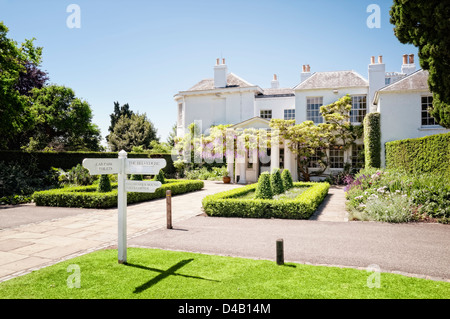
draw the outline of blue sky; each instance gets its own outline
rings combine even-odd
[[[186,90],[204,78],[212,78],[216,58],[225,57],[229,71],[262,88],[269,87],[273,74],[277,74],[282,87],[293,87],[299,83],[302,64],[310,64],[312,71],[355,70],[366,78],[370,56],[382,55],[387,71],[399,71],[403,54],[415,53],[417,65],[417,50],[414,46],[401,44],[393,34],[393,27],[389,22],[389,11],[392,1],[382,0],[319,0],[315,1],[291,0],[238,0],[217,1],[213,0],[167,0],[161,1],[125,0],[0,0],[0,18],[10,30],[8,35],[18,42],[35,37],[36,45],[44,47],[42,68],[49,73],[50,82],[71,87],[79,97],[89,102],[94,114],[93,122],[99,126],[104,137],[107,133],[114,102],[129,103],[132,110],[146,114],[156,127],[161,140],[165,141],[176,119],[176,105],[172,97],[179,91]],[[66,21],[71,13],[65,11],[70,4],[77,4],[80,8],[81,28],[68,28]],[[366,22],[371,13],[366,10],[371,3],[380,6],[380,28],[369,28]]]

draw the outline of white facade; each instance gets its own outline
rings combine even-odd
[[[297,124],[310,119],[319,124],[322,116],[317,116],[320,106],[329,104],[348,94],[352,97],[352,107],[351,120],[353,124],[361,124],[363,117],[370,112],[381,112],[382,165],[385,166],[384,144],[389,141],[441,133],[450,131],[429,122],[423,126],[422,96],[430,96],[426,82],[428,74],[421,70],[415,72],[414,58],[404,54],[400,72],[386,72],[381,55],[376,62],[373,56],[368,67],[368,80],[353,71],[310,72],[310,67],[304,65],[300,76],[301,82],[293,88],[281,88],[276,74],[271,82],[271,87],[265,89],[247,82],[233,73],[229,73],[224,59],[220,65],[219,58],[214,68],[214,77],[201,81],[187,91],[180,91],[175,96],[178,109],[177,136],[183,136],[190,123],[201,120],[203,134],[211,125],[226,124],[233,124],[235,128],[259,128],[270,129],[268,123],[271,118],[294,119]],[[297,180],[296,157],[282,143],[279,148],[272,148],[270,165],[251,160],[253,155],[247,154],[246,162],[228,166],[232,177],[242,183],[255,182],[261,172],[271,170],[275,167],[288,168],[296,181]],[[349,163],[355,158],[356,147],[343,153],[332,151],[342,157],[337,160]],[[342,162],[334,167],[329,167],[324,174],[330,174],[342,170]],[[356,143],[362,145],[362,139]]]

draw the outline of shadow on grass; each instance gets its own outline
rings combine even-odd
[[[173,266],[166,270],[157,269],[157,268],[148,267],[140,265],[127,263],[126,266],[128,266],[160,273],[159,275],[150,280],[144,284],[140,286],[136,287],[133,293],[140,293],[156,284],[160,281],[170,276],[179,276],[188,278],[204,280],[217,282],[219,281],[196,276],[186,275],[182,274],[178,274],[175,272],[195,259],[187,259],[179,262]]]

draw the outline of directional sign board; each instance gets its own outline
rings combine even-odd
[[[161,182],[157,181],[144,181],[126,180],[125,185],[125,190],[128,192],[135,192],[150,193],[154,193],[156,189],[161,187]]]
[[[145,174],[154,175],[158,174],[160,170],[166,166],[166,159],[127,159],[126,164],[126,174]]]
[[[85,158],[82,164],[84,168],[88,169],[90,174],[93,175],[116,174],[120,172],[120,160],[117,158]]]
[[[127,179],[127,174],[131,174],[154,175],[158,174],[160,170],[166,166],[166,159],[129,159],[126,152],[122,150],[118,154],[118,158],[88,158],[83,160],[83,167],[89,170],[90,175],[118,174],[118,238],[118,259],[119,263],[126,263],[127,259],[127,233],[126,229],[127,221],[127,192],[140,192],[153,193],[156,189],[161,187],[161,182],[157,181],[136,181]]]

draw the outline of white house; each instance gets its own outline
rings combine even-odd
[[[256,128],[270,130],[269,123],[271,118],[294,119],[298,124],[308,119],[318,124],[323,121],[319,111],[320,106],[329,104],[348,94],[352,97],[351,122],[357,125],[362,123],[364,116],[370,112],[381,112],[382,165],[385,165],[384,144],[389,141],[441,133],[449,131],[435,124],[433,119],[428,114],[427,107],[431,105],[432,96],[428,89],[427,81],[428,73],[422,70],[416,71],[413,55],[404,55],[400,72],[386,72],[381,55],[376,62],[372,56],[368,68],[368,80],[353,70],[310,73],[310,65],[304,65],[300,77],[300,83],[292,88],[281,87],[275,74],[268,89],[250,83],[229,71],[224,60],[217,59],[214,69],[214,77],[200,81],[188,90],[179,92],[174,96],[178,109],[177,136],[183,136],[188,126],[195,121],[201,121],[203,133],[212,125],[231,124],[234,129]],[[265,163],[259,160],[251,161],[252,155],[248,153],[245,162],[228,165],[232,178],[240,183],[255,182],[261,172],[271,170],[276,167],[281,169],[288,168],[292,173],[294,180],[298,179],[296,158],[285,144],[270,149],[270,163]],[[330,164],[325,174],[332,174],[343,169],[346,162],[359,168],[361,164],[358,155],[363,148],[363,141],[359,140],[350,150],[344,151],[337,146],[330,147],[328,153]]]

